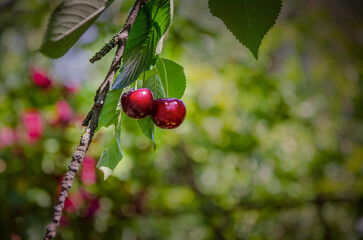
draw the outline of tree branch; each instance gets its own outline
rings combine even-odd
[[[103,57],[115,47],[116,47],[119,39],[118,40],[118,35],[116,35],[107,43],[103,46],[101,50],[96,53],[89,61],[92,63],[99,60]]]
[[[56,235],[56,229],[59,224],[64,206],[64,203],[69,191],[72,186],[74,178],[85,156],[94,134],[94,132],[98,125],[98,121],[105,99],[117,70],[120,68],[121,60],[130,31],[133,24],[142,5],[148,1],[146,0],[137,0],[134,5],[121,31],[117,36],[118,39],[117,44],[117,49],[109,70],[103,82],[98,89],[94,100],[95,102],[90,112],[87,116],[83,123],[86,127],[81,137],[80,143],[76,150],[72,156],[72,160],[68,167],[69,168],[62,182],[62,188],[58,198],[58,201],[54,208],[53,218],[51,223],[47,227],[46,236],[45,234],[44,240],[48,240],[53,239]]]

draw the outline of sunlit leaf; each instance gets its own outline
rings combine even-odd
[[[186,78],[184,72],[184,70],[182,66],[170,60],[162,58],[159,58],[155,67],[156,74],[160,77],[163,87],[166,93],[166,96],[170,98],[182,98],[186,88]]]
[[[122,92],[122,89],[116,89],[109,92],[106,97],[105,102],[100,115],[99,117],[98,128],[96,129],[100,129],[102,127],[106,127],[106,128],[113,124],[117,123],[118,116],[120,115],[120,110],[118,107],[119,100]]]
[[[153,94],[155,100],[156,99],[161,98],[165,98],[165,92],[162,84],[160,79],[158,75],[154,75],[145,80],[145,81],[143,84],[143,88],[147,88],[151,90]]]
[[[109,146],[103,153],[100,158],[98,162],[97,166],[104,174],[104,180],[106,180],[110,175],[119,162],[121,161],[123,157],[121,149],[121,115],[123,114],[120,114],[118,123],[115,128],[115,133]]]
[[[170,25],[171,21],[171,4],[169,0],[150,0],[140,11],[131,30],[125,50],[123,61],[124,61],[119,74],[116,78],[112,89],[117,89],[124,88],[133,83],[138,78],[141,73],[150,69],[156,63],[157,57],[156,49],[158,44]]]

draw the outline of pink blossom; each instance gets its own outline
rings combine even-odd
[[[2,148],[6,146],[10,146],[14,144],[16,140],[16,135],[14,130],[6,126],[1,129],[0,130],[0,148]]]
[[[42,88],[47,88],[51,86],[52,85],[52,81],[51,80],[48,76],[45,70],[39,68],[33,67],[35,68],[31,68],[30,71],[31,77],[34,83],[38,86]]]
[[[65,210],[69,212],[73,212],[77,210],[82,206],[83,202],[83,198],[82,194],[78,191],[77,192],[73,192],[69,194],[67,198],[65,199],[64,208]]]
[[[80,188],[81,195],[82,195],[86,203],[87,215],[85,216],[90,218],[94,217],[97,211],[100,207],[100,202],[99,197],[96,196],[96,195],[89,193],[86,189],[82,188]]]
[[[19,235],[15,233],[11,233],[11,240],[21,240],[22,239]]]
[[[91,217],[90,218],[94,217],[97,211],[100,207],[100,202],[98,198],[96,199],[94,199],[89,202],[88,210],[87,213],[87,217]]]
[[[69,225],[70,221],[67,215],[65,214],[63,214],[60,220],[60,221],[59,225],[64,227]]]
[[[79,127],[83,127],[83,125],[82,125],[84,120],[86,116],[87,115],[81,114],[77,114],[74,119],[74,125],[79,128]]]
[[[63,123],[67,123],[71,121],[73,118],[73,111],[69,104],[65,101],[61,100],[56,103],[56,111],[58,115],[58,120]]]
[[[80,89],[80,84],[76,81],[72,81],[74,82],[69,82],[65,84],[64,83],[64,87],[67,92],[67,93],[74,94],[78,93]]]
[[[85,188],[81,187],[80,186],[79,190],[83,198],[87,201],[91,200],[96,198],[97,197],[93,194],[87,191]]]
[[[44,123],[41,115],[38,111],[32,110],[24,113],[22,117],[23,123],[25,127],[26,137],[26,141],[29,143],[35,143],[38,139],[42,137],[44,130]]]
[[[97,211],[100,207],[100,202],[98,197],[97,196],[90,193],[86,190],[84,188],[80,188],[77,192],[73,192],[69,194],[65,201],[64,207],[65,211],[70,212],[74,212],[81,208],[85,210],[86,210],[87,214],[85,217],[94,217]]]
[[[87,185],[93,185],[96,181],[96,162],[94,158],[87,156],[86,156],[83,161],[82,164],[81,174],[80,174],[82,182]]]

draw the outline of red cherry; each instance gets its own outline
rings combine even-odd
[[[151,91],[146,88],[142,88],[137,90],[132,89],[128,92],[123,94],[121,98],[121,104],[124,111],[129,117],[136,119],[141,119],[151,114],[152,113],[153,105],[153,95]]]
[[[182,100],[174,98],[162,98],[154,101],[154,108],[153,112],[151,116],[154,123],[159,127],[165,129],[172,129],[178,127],[183,121],[186,115],[186,108],[184,103]]]

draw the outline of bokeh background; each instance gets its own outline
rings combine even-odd
[[[67,200],[57,239],[120,239],[124,240],[149,239],[300,239],[362,239],[363,231],[363,2],[359,0],[296,0],[284,1],[282,12],[276,25],[263,40],[258,61],[229,33],[221,22],[208,12],[207,1],[179,0],[175,2],[174,20],[165,42],[162,56],[173,60],[184,66],[188,81],[184,100],[188,109],[186,121],[176,130],[156,130],[157,150],[153,151],[152,144],[140,131],[136,121],[126,117],[122,131],[122,145],[124,158],[107,182],[95,165],[112,137],[112,128],[99,131],[92,142],[90,149]],[[82,132],[81,122],[92,105],[95,91],[105,75],[112,58],[112,53],[94,65],[87,60],[120,29],[133,0],[118,1],[102,15],[97,22],[63,58],[52,60],[34,52],[40,45],[49,15],[59,1],[31,0],[3,0],[0,4],[0,239],[41,239],[50,220],[59,185]]]

